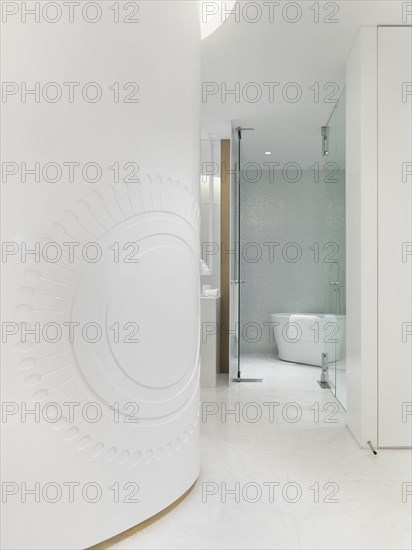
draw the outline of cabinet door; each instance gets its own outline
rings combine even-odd
[[[378,374],[379,386],[378,391],[379,447],[398,447],[411,446],[412,422],[411,370],[412,366],[412,222],[411,214],[412,206],[412,27],[381,27],[378,32]]]

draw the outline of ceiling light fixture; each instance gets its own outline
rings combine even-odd
[[[270,155],[273,153],[270,151],[265,151],[265,155]]]

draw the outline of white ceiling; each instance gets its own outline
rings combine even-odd
[[[347,0],[329,3],[338,5],[339,11],[334,17],[339,23],[322,23],[326,14],[332,12],[333,6],[326,6],[326,2],[319,2],[321,22],[314,23],[314,12],[308,9],[316,3],[311,0],[297,2],[301,7],[302,19],[295,23],[289,23],[281,17],[283,2],[274,8],[274,22],[270,22],[268,9],[261,0],[262,18],[258,23],[250,23],[243,16],[238,23],[232,16],[202,42],[202,82],[215,82],[219,91],[216,95],[210,96],[202,103],[202,137],[212,136],[218,138],[229,137],[231,125],[256,128],[254,132],[245,132],[243,144],[243,161],[263,163],[267,161],[284,163],[293,161],[307,167],[320,160],[320,127],[325,124],[335,104],[322,101],[328,91],[321,89],[327,81],[335,83],[339,88],[338,96],[345,83],[345,69],[346,61],[360,27],[387,24],[402,25],[403,2],[398,0],[376,1],[372,0],[358,1]],[[241,96],[238,104],[233,96],[228,95],[226,101],[222,101],[222,84],[234,89],[236,81],[240,83],[241,89],[250,82],[256,82],[263,95],[257,103],[248,102]],[[282,86],[295,81],[302,91],[302,99],[294,104],[282,99]],[[269,91],[264,82],[279,82],[280,86],[274,88],[274,102],[269,102]],[[308,88],[316,82],[320,85],[320,102],[314,103],[314,92]],[[245,16],[253,19],[256,12],[252,6]],[[240,6],[258,3],[241,0]],[[289,8],[289,17],[296,17],[293,8]],[[249,87],[246,91],[252,96],[256,88]],[[266,150],[273,151],[270,157],[263,155]],[[411,16],[407,23],[412,24]],[[289,88],[291,95],[294,88]]]

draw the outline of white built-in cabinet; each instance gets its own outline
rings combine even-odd
[[[412,431],[412,376],[412,209],[412,27],[379,27],[378,32],[378,443],[380,447],[410,446]]]
[[[362,27],[357,37],[348,59],[346,85],[347,99],[346,188],[347,244],[347,393],[348,427],[361,446],[367,447],[369,442],[376,447],[412,447],[412,168],[412,26]]]

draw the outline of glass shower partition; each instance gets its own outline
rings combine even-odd
[[[229,320],[230,330],[228,331],[229,339],[229,384],[239,378],[240,368],[240,288],[240,263],[239,259],[240,209],[240,189],[239,185],[240,177],[240,141],[237,129],[232,129],[231,154],[231,176],[230,183],[231,187],[230,200],[231,204],[230,209],[230,241],[229,245],[230,255],[230,303]]]
[[[241,195],[242,181],[242,136],[245,131],[253,131],[253,128],[241,128],[237,127],[232,129],[232,155],[231,164],[232,168],[231,179],[231,208],[230,237],[230,317],[229,321],[230,325],[229,338],[229,377],[230,383],[235,382],[263,382],[262,378],[251,378],[242,376],[241,353],[241,341],[243,332],[241,304],[242,292],[242,287],[245,282],[242,278],[241,252],[241,211],[242,199]]]
[[[325,320],[323,334],[325,352],[328,356],[324,358],[328,363],[327,381],[330,389],[346,409],[346,351],[345,336],[346,328],[345,267],[346,263],[345,252],[345,186],[346,174],[345,170],[346,106],[346,94],[344,89],[336,106],[326,126],[327,136],[325,147],[323,180],[327,211],[325,217],[326,224],[325,229],[324,257]]]

